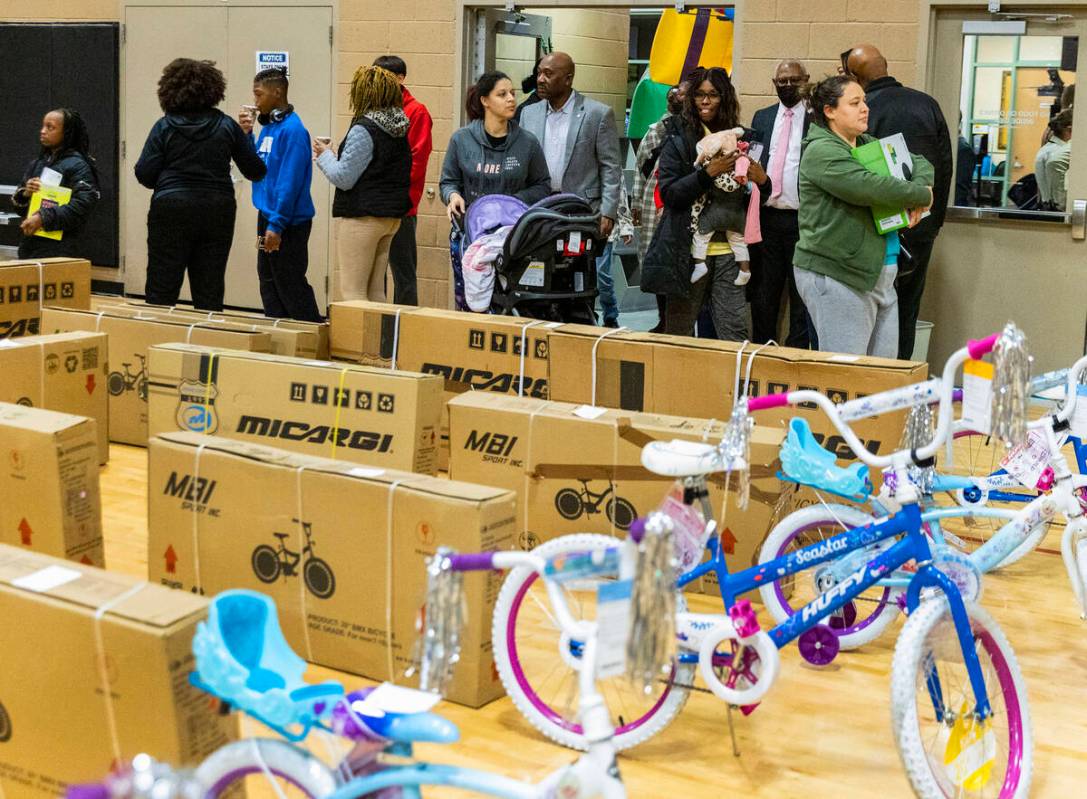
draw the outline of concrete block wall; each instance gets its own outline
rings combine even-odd
[[[117,0],[6,0],[0,6],[0,19],[6,22],[49,21],[53,22],[76,21],[118,21],[119,17]]]
[[[755,111],[776,101],[771,80],[777,64],[782,58],[795,58],[804,62],[813,80],[837,72],[841,52],[856,44],[871,43],[880,48],[888,60],[890,73],[907,85],[919,86],[923,75],[916,62],[920,3],[900,1],[882,2],[862,0],[740,0],[737,4],[737,40],[740,44],[741,58],[736,64],[735,78],[739,92],[743,122],[749,122]]]

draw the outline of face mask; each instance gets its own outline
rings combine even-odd
[[[790,108],[796,105],[800,98],[800,89],[796,86],[788,85],[790,86],[776,86],[776,92],[782,104]]]

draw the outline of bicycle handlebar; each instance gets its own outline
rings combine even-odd
[[[450,566],[453,571],[478,571],[482,570],[486,571],[494,569],[494,557],[497,553],[492,551],[490,552],[472,553],[454,554],[450,556]]]
[[[894,465],[904,451],[895,452],[883,457],[868,452],[846,421],[887,413],[938,397],[939,402],[937,430],[933,439],[928,445],[907,454],[916,462],[933,458],[949,434],[951,429],[954,378],[960,366],[968,359],[983,355],[994,348],[1001,334],[995,334],[979,341],[970,341],[966,346],[951,355],[945,365],[942,377],[860,398],[837,406],[821,393],[811,390],[801,390],[747,399],[748,412],[809,402],[815,404],[830,419],[854,454],[863,462],[874,468],[883,468]]]
[[[100,783],[95,784],[69,785],[66,791],[66,799],[111,799],[112,795],[112,791],[107,785]]]

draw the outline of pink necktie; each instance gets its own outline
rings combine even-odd
[[[778,148],[775,152],[770,168],[770,176],[772,184],[771,199],[777,198],[782,192],[785,161],[789,148],[791,137],[791,131],[793,112],[792,108],[785,108],[784,113],[784,119],[779,137]]]

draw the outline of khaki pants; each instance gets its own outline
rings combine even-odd
[[[338,264],[334,272],[332,282],[332,301],[365,300],[386,302],[385,279],[390,246],[401,222],[400,218],[368,217],[354,218],[340,218],[338,225]]]

